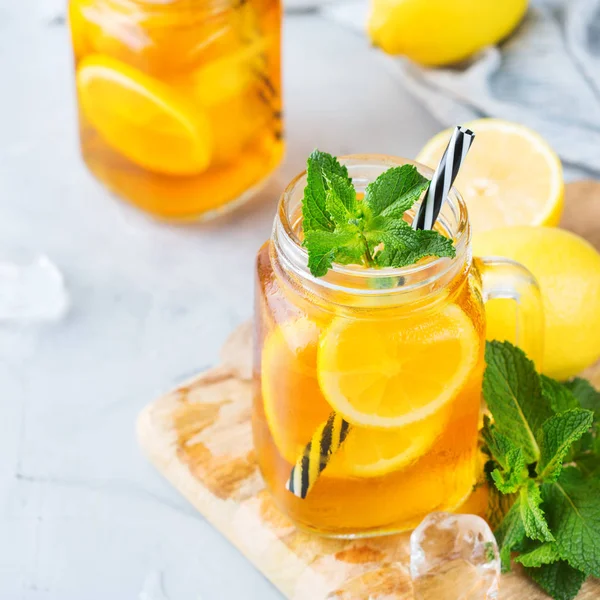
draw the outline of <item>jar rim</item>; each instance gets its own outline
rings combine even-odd
[[[334,263],[326,276],[318,278],[313,276],[308,269],[308,252],[302,245],[290,217],[290,204],[300,187],[302,192],[306,183],[306,170],[293,178],[281,195],[275,219],[273,237],[279,251],[298,274],[315,284],[331,289],[342,290],[349,287],[353,293],[359,293],[376,295],[396,291],[406,291],[435,282],[463,262],[464,257],[469,251],[469,244],[471,235],[466,204],[458,191],[453,186],[449,193],[438,221],[455,242],[456,258],[435,258],[422,263],[399,268],[366,268],[361,265],[343,265]],[[426,166],[409,159],[381,154],[352,154],[338,157],[339,162],[348,168],[350,176],[357,169],[367,167],[382,168],[381,172],[389,168],[407,164],[414,165],[421,174],[431,179],[434,171]],[[408,284],[392,289],[379,290],[373,282],[391,277],[400,278]],[[358,288],[342,285],[334,280],[359,279],[367,284]],[[451,225],[442,213],[449,215],[455,220],[455,226]],[[414,206],[420,205],[421,199]]]

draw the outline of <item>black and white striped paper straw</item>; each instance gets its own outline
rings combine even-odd
[[[427,192],[413,221],[413,229],[431,230],[434,225],[462,164],[464,161],[474,139],[475,135],[472,131],[464,127],[456,127],[452,135],[449,143],[435,172]]]
[[[306,446],[291,471],[289,479],[286,484],[287,491],[304,500],[322,472],[328,465],[331,459],[338,451],[344,442],[351,428],[350,424],[334,411],[329,416],[328,420],[317,427],[310,441]]]

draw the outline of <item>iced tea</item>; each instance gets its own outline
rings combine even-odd
[[[193,219],[220,212],[225,207],[246,198],[277,167],[283,152],[280,89],[280,0],[247,0],[240,2],[207,2],[199,0],[173,0],[162,2],[147,0],[70,0],[70,20],[74,50],[82,152],[89,169],[113,192],[156,216],[174,219]]]
[[[539,291],[527,270],[514,263],[472,259],[466,206],[453,190],[438,220],[439,231],[454,240],[456,258],[426,259],[403,269],[369,269],[356,265],[335,265],[321,278],[313,277],[307,267],[307,255],[302,246],[301,200],[306,179],[302,174],[288,186],[281,200],[271,240],[260,249],[257,260],[255,322],[255,389],[253,413],[254,443],[263,477],[278,506],[299,526],[326,535],[351,537],[395,532],[415,527],[429,512],[458,509],[471,493],[480,467],[478,441],[485,340],[484,295],[510,292],[520,302],[531,297],[531,324],[540,308]],[[360,197],[367,184],[388,168],[408,161],[374,155],[346,157],[344,161]],[[418,169],[430,177],[432,172],[418,165]]]

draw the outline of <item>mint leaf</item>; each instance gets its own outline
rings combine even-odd
[[[415,246],[416,240],[415,231],[405,221],[396,219],[388,220],[383,217],[379,216],[370,221],[364,233],[373,254],[378,267],[404,266],[402,258],[410,252],[410,248]],[[377,252],[377,250],[382,243],[384,248]]]
[[[550,403],[554,412],[559,413],[575,408],[588,408],[593,411],[595,407],[600,409],[600,395],[586,380],[578,378],[566,383],[560,383],[548,377],[541,375],[543,393]],[[594,450],[598,417],[596,413],[593,428],[589,431],[585,432],[577,442],[573,443],[564,460],[575,460],[589,451]],[[573,391],[577,391],[577,396]]]
[[[590,410],[594,411],[594,422],[592,431],[584,435],[581,441],[577,444],[575,449],[577,453],[581,453],[593,451],[600,454],[600,437],[599,433],[600,425],[600,392],[595,389],[587,380],[580,378],[575,378],[562,384],[570,390],[577,399],[581,407]]]
[[[324,275],[332,265],[334,258],[341,262],[340,258],[354,263],[356,258],[358,261],[362,255],[362,247],[358,246],[355,234],[352,232],[340,232],[318,231],[312,231],[306,232],[304,243],[309,255],[308,264],[310,270],[313,275],[317,277]]]
[[[333,189],[328,189],[326,193],[326,207],[331,219],[333,220],[336,230],[346,231],[351,224],[351,220],[355,218],[354,213],[349,211],[337,190]]]
[[[514,560],[526,567],[539,567],[543,565],[554,563],[560,559],[559,553],[555,543],[551,542],[546,542],[539,545],[532,550],[521,554]]]
[[[556,413],[561,413],[571,409],[578,408],[581,406],[579,401],[568,387],[551,378],[544,375],[540,375],[540,379],[543,395],[549,403],[552,409]]]
[[[596,454],[589,454],[585,456],[578,457],[576,463],[577,467],[584,477],[589,478],[600,477],[600,455]]]
[[[357,216],[356,214],[357,206],[356,191],[350,180],[346,177],[341,176],[335,173],[325,174],[328,187],[325,193],[326,203],[326,208],[330,215],[336,226],[344,226],[352,220],[356,220]]]
[[[373,219],[364,235],[373,251],[382,243],[384,247],[374,258],[378,267],[393,267],[398,268],[413,264],[426,257],[435,256],[455,257],[455,250],[452,241],[435,231],[413,230],[405,221],[397,219],[389,220],[380,216]]]
[[[569,381],[568,381],[563,384],[576,397],[579,402],[581,407],[586,409],[591,410],[595,413],[596,419],[600,419],[600,392],[595,389],[590,383],[590,382],[582,378],[575,378]]]
[[[518,448],[507,436],[501,434],[488,416],[484,414],[484,425],[481,432],[485,445],[482,449],[486,452],[504,469],[508,469],[507,458],[507,454],[512,450]]]
[[[530,568],[526,569],[527,574],[548,594],[555,600],[573,600],[577,595],[582,585],[586,578],[586,574],[573,568],[565,561],[559,561],[552,564],[545,564],[537,568]]]
[[[521,350],[507,342],[492,341],[486,344],[485,356],[487,364],[483,382],[483,392],[486,403],[495,420],[495,425],[500,433],[511,439],[514,444],[522,449],[525,460],[529,463],[537,461],[541,453],[535,433],[552,414],[549,402],[542,396],[541,385],[533,364]]]
[[[305,234],[311,231],[332,231],[334,226],[326,207],[326,191],[330,188],[327,179],[336,175],[350,181],[346,167],[341,165],[335,157],[321,151],[315,150],[309,157],[307,163],[307,184],[304,190],[304,195],[302,204],[303,228]]]
[[[398,268],[413,264],[426,257],[454,257],[456,252],[452,240],[435,231],[414,231],[404,219],[405,213],[419,198],[430,182],[411,165],[392,167],[367,186],[363,201],[358,201],[356,191],[346,169],[331,155],[315,150],[307,160],[307,182],[302,203],[304,243],[309,255],[309,268],[314,276],[323,276],[335,262],[346,264],[360,264],[370,267],[389,267]],[[314,233],[336,235],[310,235]]]
[[[543,511],[541,507],[542,498],[540,489],[534,480],[530,479],[525,486],[521,487],[520,492],[520,500],[519,507],[523,524],[527,537],[544,542],[550,542],[555,540],[549,528]]]
[[[456,252],[452,240],[433,230],[413,230],[416,234],[416,246],[412,248],[410,253],[405,259],[407,264],[413,264],[426,257],[442,257],[455,258]]]
[[[335,251],[334,262],[344,265],[353,264],[359,264],[363,258],[364,254],[364,245],[360,243],[360,240],[353,233],[347,244],[336,247]]]
[[[563,462],[572,444],[588,431],[593,421],[593,412],[577,408],[556,415],[544,422],[537,437],[541,453],[539,462],[537,466],[538,477],[545,482],[556,481],[561,473]]]
[[[511,551],[520,553],[515,559],[537,583],[557,600],[569,600],[575,597],[587,575],[600,576],[600,455],[593,450],[597,439],[593,410],[600,408],[600,395],[582,379],[564,384],[536,373],[533,365],[522,352],[508,343],[492,342],[486,346],[487,368],[484,377],[484,395],[495,421],[485,418],[482,433],[484,443],[483,450],[492,458],[485,465],[486,474],[495,484],[490,490],[488,515],[497,515],[498,497],[515,502],[495,531],[504,571],[510,566]],[[588,447],[583,443],[588,437],[595,443]],[[565,461],[577,466],[564,466]]]
[[[521,548],[526,538],[525,528],[521,517],[520,498],[518,498],[504,517],[502,521],[495,531],[496,540],[500,549],[500,556],[502,564],[502,570],[505,572],[510,570],[510,559],[512,550]]]
[[[423,192],[429,186],[429,181],[419,173],[415,166],[409,165],[390,168],[366,187],[364,201],[371,211],[373,217],[382,214],[387,217],[402,219],[405,212],[410,209]]]
[[[574,467],[565,467],[555,483],[543,485],[544,505],[548,522],[556,540],[556,544],[561,558],[566,561],[573,567],[589,575],[600,577],[600,481],[592,478],[587,478]]]
[[[491,473],[491,475],[498,490],[505,494],[511,494],[516,492],[524,483],[528,476],[528,472],[522,450],[519,448],[514,448],[509,450],[505,457],[506,466],[504,470],[496,469]]]

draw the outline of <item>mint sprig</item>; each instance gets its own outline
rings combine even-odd
[[[319,277],[325,275],[334,263],[363,265],[372,268],[393,267],[397,268],[413,264],[425,257],[455,257],[455,250],[452,240],[435,231],[414,230],[404,218],[405,214],[421,196],[430,183],[411,165],[390,168],[367,186],[363,198],[359,200],[346,167],[340,164],[336,158],[326,153],[316,150],[309,157],[307,163],[307,181],[302,204],[304,243],[309,255],[308,267],[313,275]]]
[[[485,470],[490,486],[490,519],[496,526],[495,531],[504,570],[509,570],[511,557],[522,564],[531,578],[556,600],[573,600],[587,576],[600,577],[600,458],[598,436],[600,409],[600,394],[586,380],[578,379],[562,383],[537,373],[533,364],[521,350],[506,342],[488,342],[486,348],[487,367],[484,376],[484,397],[493,418],[485,418],[482,432],[483,450],[489,457]]]
[[[586,574],[571,567],[567,561],[558,560],[551,563],[541,565],[537,568],[526,568],[527,574],[543,589],[555,600],[571,600],[575,598],[586,578]]]

